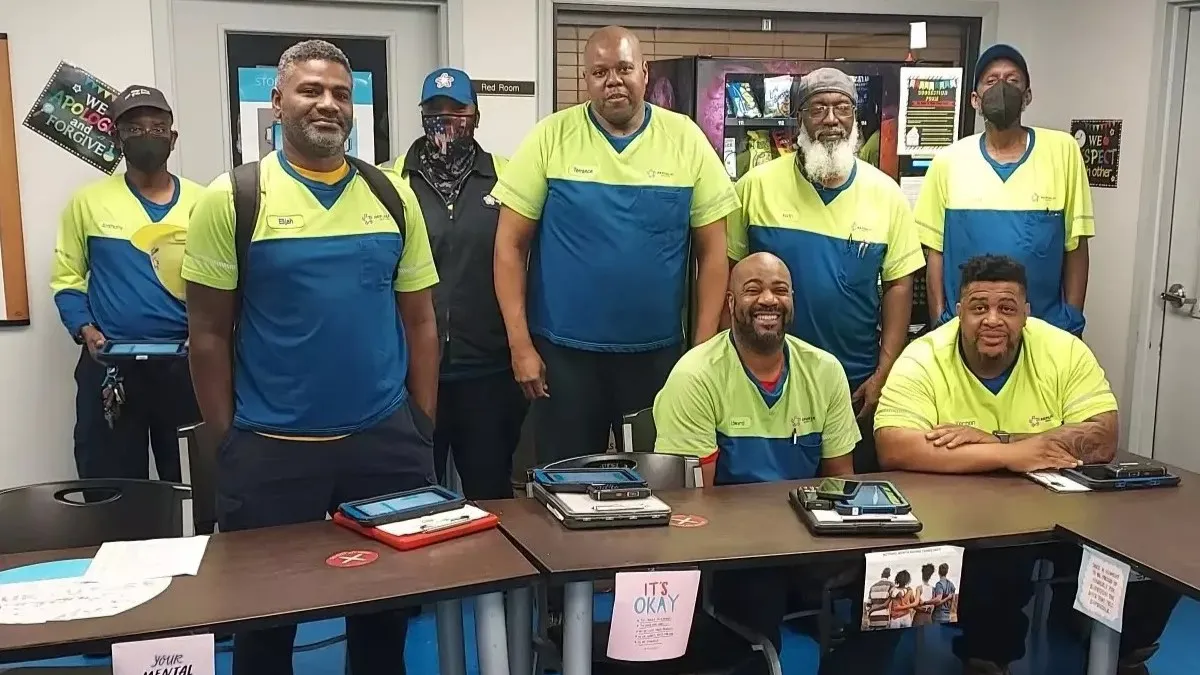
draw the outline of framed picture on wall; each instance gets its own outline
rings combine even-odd
[[[29,301],[27,283],[16,144],[16,123],[12,92],[9,45],[6,34],[0,33],[0,326],[24,326],[30,323]]]

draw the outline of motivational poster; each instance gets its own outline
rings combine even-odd
[[[215,675],[215,656],[214,637],[211,633],[178,637],[113,644],[112,649],[113,675]]]
[[[1071,131],[1081,150],[1088,176],[1089,186],[1101,188],[1117,188],[1122,124],[1122,120],[1109,120],[1071,120]]]
[[[683,656],[687,649],[700,582],[700,570],[682,570],[623,573],[616,574],[614,606],[606,656],[617,660],[642,662],[674,659]]]
[[[1078,576],[1078,584],[1074,605],[1074,609],[1118,632],[1122,631],[1124,603],[1127,587],[1131,574],[1131,567],[1084,545]]]
[[[114,123],[109,114],[109,106],[120,92],[80,67],[64,61],[59,64],[24,121],[25,126],[94,167],[111,175],[121,160],[121,152],[115,145],[113,135]]]

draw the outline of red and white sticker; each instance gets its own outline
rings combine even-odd
[[[707,518],[701,516],[685,514],[672,514],[670,524],[672,526],[684,528],[692,528],[705,526],[709,522]]]
[[[326,564],[332,567],[343,568],[350,568],[363,566],[371,563],[378,559],[378,553],[371,551],[353,550],[336,553],[325,560]]]

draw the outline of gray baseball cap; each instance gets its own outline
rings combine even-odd
[[[846,95],[856,106],[859,104],[857,91],[854,81],[846,74],[835,68],[826,67],[815,70],[802,77],[797,88],[795,104],[797,110],[802,108],[806,102],[814,96],[824,93],[838,93]]]

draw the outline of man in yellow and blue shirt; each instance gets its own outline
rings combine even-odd
[[[957,317],[908,346],[896,363],[885,386],[875,420],[878,451],[883,468],[938,473],[1028,472],[1112,461],[1118,438],[1117,402],[1094,355],[1080,339],[1030,315],[1025,268],[1007,256],[978,256],[965,262],[958,291]],[[961,586],[970,589],[962,596],[959,612],[963,632],[954,649],[971,674],[993,675],[1007,672],[1007,665],[1023,657],[1028,619],[1022,611],[1033,592],[1031,576],[1034,559],[1047,555],[1042,549],[1018,548],[967,553]],[[1151,582],[1130,586],[1121,649],[1123,664],[1146,659],[1179,597]]]
[[[860,436],[842,367],[832,355],[786,333],[794,312],[792,278],[784,262],[770,253],[755,253],[736,264],[732,270],[727,305],[733,326],[683,355],[655,400],[656,452],[699,457],[706,486],[804,479],[853,473],[853,453]],[[789,589],[804,580],[819,587],[831,574],[823,570],[779,568],[722,571],[714,575],[712,589],[715,609],[768,639],[779,649]],[[896,641],[886,632],[853,636],[822,660],[820,673],[885,672]]]
[[[109,396],[107,420],[102,390],[114,383],[105,379],[110,369],[96,359],[106,341],[141,340],[185,341],[188,337],[183,282],[179,273],[189,215],[202,187],[167,171],[166,162],[177,138],[171,109],[161,91],[138,84],[123,91],[108,108],[115,125],[115,138],[125,157],[127,172],[93,182],[76,193],[63,212],[55,250],[51,287],[60,316],[71,337],[83,347],[75,372],[77,386],[74,452],[80,478],[149,478],[148,438],[159,478],[170,481],[181,480],[176,429],[199,420],[186,360],[156,360],[111,366],[124,391],[123,404]]]
[[[282,55],[272,100],[284,132],[283,151],[270,153],[260,163],[261,202],[242,269],[235,243],[236,218],[230,175],[221,176],[205,191],[194,210],[182,273],[188,284],[192,370],[205,425],[224,438],[218,458],[218,524],[225,531],[321,520],[342,503],[423,487],[434,482],[433,433],[438,374],[438,341],[430,289],[438,281],[418,200],[398,174],[387,174],[403,205],[404,230],[343,153],[353,122],[351,66],[343,53],[331,43],[312,39],[292,46]],[[349,667],[357,675],[404,672],[395,645],[404,645],[409,610],[347,618]],[[235,636],[234,673],[291,673],[294,625]]]
[[[605,451],[609,431],[624,415],[648,408],[682,350],[690,248],[697,258],[695,342],[703,341],[717,332],[728,274],[725,252],[725,218],[737,209],[737,198],[720,160],[700,129],[689,118],[644,102],[647,68],[636,37],[628,30],[610,26],[596,31],[587,42],[584,74],[592,100],[543,119],[513,155],[492,194],[502,205],[496,241],[496,292],[505,321],[515,377],[534,404],[536,447],[541,462]]]
[[[858,472],[877,471],[871,428],[872,415],[887,374],[905,344],[911,314],[913,276],[925,263],[908,204],[895,180],[854,155],[858,142],[856,115],[857,91],[852,78],[833,68],[821,68],[805,76],[793,85],[793,99],[799,122],[798,153],[783,156],[745,174],[736,185],[742,207],[728,223],[728,257],[735,262],[754,252],[767,251],[783,259],[792,272],[796,290],[796,316],[790,328],[791,334],[834,355],[844,367],[865,438],[854,454]]]
[[[1080,337],[1086,324],[1083,311],[1088,275],[1088,239],[1095,234],[1094,213],[1086,169],[1077,141],[1066,132],[1022,126],[1021,113],[1032,99],[1028,66],[1022,55],[1010,45],[995,45],[982,53],[976,68],[975,91],[971,93],[972,106],[985,117],[985,133],[962,139],[937,155],[928,170],[914,212],[921,240],[928,253],[927,288],[931,318],[935,324],[949,320],[959,299],[957,282],[959,267],[971,257],[987,254],[1010,256],[1024,265],[1029,281],[1029,301],[1033,316]]]

